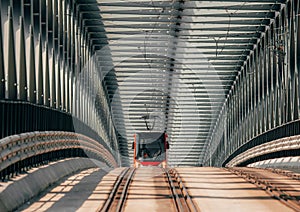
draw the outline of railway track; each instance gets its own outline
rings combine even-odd
[[[296,211],[300,212],[300,204],[299,199],[300,199],[298,195],[296,196],[292,194],[288,191],[290,189],[284,189],[282,185],[284,184],[281,181],[275,184],[276,180],[271,177],[266,178],[261,175],[260,175],[259,171],[268,171],[266,170],[258,170],[252,169],[251,171],[242,169],[243,168],[227,168],[227,170],[235,174],[240,177],[244,178],[246,181],[255,185],[259,188],[265,191],[271,196],[278,200],[290,208]],[[279,173],[274,173],[277,174]]]
[[[233,174],[222,168],[203,167],[199,168],[184,167],[174,170],[151,166],[149,167],[140,167],[133,172],[133,168],[118,168],[105,175],[99,173],[93,176],[87,175],[83,177],[73,177],[64,181],[48,193],[37,198],[31,206],[25,205],[22,210],[27,211],[45,211],[49,210],[62,211],[73,211],[77,210],[84,211],[194,211],[200,211],[199,208],[203,211],[240,211],[241,209],[246,212],[261,211],[299,211],[297,202],[300,198],[300,181],[289,177],[276,174],[264,169],[238,168],[234,171],[249,179],[245,180],[240,176],[233,176]],[[195,203],[196,207],[189,206],[189,201]],[[257,186],[249,184],[249,182],[258,184]],[[192,195],[192,201],[188,194]]]
[[[173,199],[176,206],[177,211],[180,212],[185,212],[192,211],[190,212],[198,211],[191,198],[187,191],[187,190],[183,183],[181,178],[178,173],[175,169],[169,169],[171,170],[164,169],[168,183],[170,187]]]
[[[133,177],[136,170],[135,168],[125,168],[121,173],[114,184],[114,185],[110,194],[104,205],[101,209],[97,210],[103,212],[112,211],[123,211],[124,209],[125,202],[127,197],[128,189],[132,180]]]
[[[113,186],[112,190],[103,206],[97,210],[102,212],[111,211],[125,211],[125,202],[127,201],[129,188],[132,182],[137,169],[133,168],[125,168],[121,173],[116,180]],[[172,199],[177,212],[190,212],[198,211],[187,191],[179,175],[176,170],[172,169],[169,170],[164,168],[162,171],[165,179],[167,183],[166,185],[166,189],[169,188]],[[142,191],[146,193],[148,191],[144,190]]]
[[[280,169],[267,168],[266,170],[270,171],[274,173],[279,174],[284,176],[289,177],[295,180],[300,180],[300,174],[298,173],[296,173],[292,171]]]

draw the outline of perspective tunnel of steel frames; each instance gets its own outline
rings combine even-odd
[[[137,157],[135,139],[137,135],[157,135],[148,145],[152,149],[149,158],[162,158],[167,167],[190,166],[242,166],[269,159],[300,155],[300,97],[300,30],[299,0],[201,0],[138,0],[0,0],[0,150],[0,176],[2,180],[23,169],[61,158],[88,157],[98,160],[110,167],[133,166]],[[159,145],[151,143],[158,140]]]

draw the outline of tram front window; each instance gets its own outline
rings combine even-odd
[[[160,142],[155,141],[155,142],[145,144],[141,144],[140,147],[140,153],[138,153],[138,156],[145,161],[153,161],[160,160],[160,157],[163,153],[163,147]]]

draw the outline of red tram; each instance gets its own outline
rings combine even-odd
[[[167,166],[167,149],[169,149],[169,144],[167,140],[167,136],[168,137],[166,133],[152,132],[142,132],[144,133],[139,133],[135,134],[134,139],[134,141],[132,147],[134,150],[134,167],[147,166],[160,166],[164,168]]]

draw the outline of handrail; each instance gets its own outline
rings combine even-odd
[[[253,158],[263,155],[275,152],[286,150],[292,150],[299,149],[300,147],[300,137],[298,134],[297,136],[293,136],[282,138],[269,142],[256,146],[240,154],[227,163],[226,166],[229,167],[237,166],[242,163]]]
[[[114,157],[103,145],[92,139],[84,135],[72,132],[54,131],[46,131],[42,132],[36,132],[24,133],[7,137],[0,140],[0,171],[1,171],[13,164],[17,162],[33,156],[64,149],[82,149],[87,152],[94,154],[98,159],[103,159],[108,165],[113,167],[117,167],[117,163]]]

